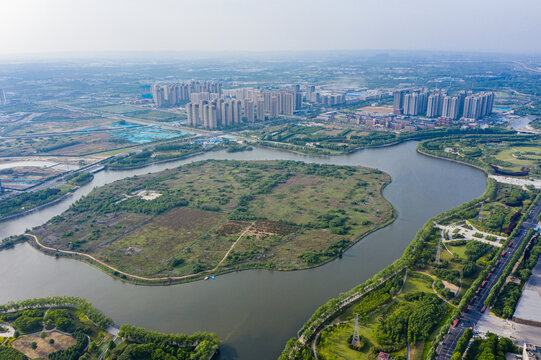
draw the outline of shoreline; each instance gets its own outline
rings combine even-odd
[[[107,170],[115,171],[134,170],[144,168],[148,166],[156,165],[164,163],[177,161],[186,159],[187,158],[198,156],[214,150],[209,150],[211,151],[201,151],[196,153],[183,155],[179,157],[175,157],[170,159],[166,159],[154,161],[147,163],[142,164],[140,165],[136,165],[128,167],[117,167],[109,165],[105,165]]]
[[[476,165],[467,162],[449,158],[440,156],[425,152],[426,151],[420,150],[417,146],[416,152],[417,152],[425,156],[437,159],[450,161],[475,168],[483,172],[487,177],[487,179],[489,175],[491,175],[486,169]]]
[[[14,219],[18,217],[24,216],[36,211],[53,205],[59,202],[72,195],[79,189],[83,186],[91,182],[95,178],[92,173],[92,177],[80,184],[74,186],[74,188],[58,198],[24,211],[19,213],[12,214],[2,218],[0,218],[0,223],[6,221]]]
[[[40,244],[36,237],[35,239],[28,241],[30,245],[39,251],[47,255],[56,256],[63,256],[85,262],[96,267],[112,277],[131,284],[145,286],[163,286],[180,284],[203,280],[205,276],[215,275],[216,276],[237,272],[249,270],[290,271],[298,271],[314,269],[325,265],[339,258],[339,255],[312,266],[293,268],[272,268],[265,266],[253,266],[225,269],[217,272],[213,272],[214,269],[202,271],[201,273],[184,275],[182,276],[153,278],[131,274],[120,270],[88,254],[65,250],[60,250]],[[350,249],[365,237],[379,230],[388,226],[394,222],[399,215],[394,205],[383,196],[383,190],[393,181],[391,180],[382,185],[379,190],[380,194],[391,207],[391,217],[386,221],[373,228],[353,239],[351,244],[348,248],[344,250],[344,253]],[[486,176],[487,172],[483,169],[475,165],[426,153],[417,148],[416,151],[423,155],[443,160],[453,161],[465,165],[470,166],[482,171]],[[186,155],[181,158],[167,159],[139,166],[135,168],[142,168],[159,163],[171,162],[206,153],[200,152],[194,154]],[[391,144],[379,145],[376,147],[388,147],[398,145],[405,142],[414,140],[405,140]],[[35,237],[35,235],[29,233],[25,233],[20,236]],[[114,171],[131,170],[129,169],[110,169]],[[282,150],[296,152],[289,149],[280,149]],[[356,149],[351,152],[363,150],[364,149]],[[28,211],[36,211],[37,207]],[[71,192],[64,196],[72,195]],[[61,201],[58,198],[54,201]]]
[[[28,215],[34,212],[53,205],[57,203],[74,194],[76,190],[77,190],[81,187],[79,186],[74,189],[56,199],[50,201],[19,213],[12,214],[2,218],[0,218],[0,223],[2,222],[11,220],[19,217]]]
[[[27,242],[34,248],[44,254],[52,256],[72,258],[90,264],[114,278],[131,284],[145,286],[164,286],[181,284],[203,280],[207,276],[213,275],[218,276],[236,272],[252,270],[284,271],[300,271],[314,269],[325,265],[335,260],[340,258],[340,254],[315,265],[295,268],[271,268],[267,266],[250,266],[243,268],[232,268],[215,271],[215,269],[205,270],[199,273],[179,276],[163,277],[158,277],[154,278],[132,274],[122,271],[107,263],[98,259],[91,255],[74,251],[56,249],[52,247],[46,246],[39,241],[36,235],[26,232],[20,236],[29,237],[33,239],[21,242]],[[383,196],[383,191],[392,181],[391,177],[387,182],[383,183],[379,190],[380,194],[386,203],[390,204],[390,218],[371,229],[370,229],[354,238],[351,243],[344,251],[345,253],[364,238],[373,233],[392,224],[398,218],[398,212],[392,203]]]
[[[442,217],[448,216],[450,212],[453,213],[466,206],[466,207],[471,206],[472,203],[477,203],[486,197],[489,187],[489,183],[487,180],[487,185],[483,193],[479,196],[455,207],[449,210],[440,213],[427,220],[427,221],[419,230],[417,234],[408,245],[402,255],[382,270],[378,272],[371,278],[359,284],[350,290],[350,292],[356,288],[362,286],[379,277],[383,276],[384,271],[403,261],[410,246],[412,246],[418,239],[420,233],[426,225]],[[416,151],[423,155],[441,160],[446,160],[451,161],[472,167],[483,172],[488,181],[489,178],[487,171],[480,167],[464,162],[458,161],[453,159],[445,158],[425,153],[417,148]],[[312,319],[308,319],[303,325],[297,334],[290,341],[294,339],[299,346],[306,346],[306,337],[303,331]],[[340,313],[340,309],[337,313],[329,314],[319,325],[315,327],[316,331],[327,324],[329,320],[334,318]],[[301,350],[295,344],[290,347],[289,343],[288,343],[282,353],[282,356]],[[327,303],[323,304],[322,307],[326,304],[337,299],[336,297],[330,299]],[[308,334],[308,340],[310,340],[310,334]],[[496,181],[493,178],[492,181]]]

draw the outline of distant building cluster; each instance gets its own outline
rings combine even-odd
[[[187,124],[190,126],[201,126],[208,129],[215,129],[219,127],[230,127],[240,124],[242,110],[241,101],[232,99],[227,100],[215,98],[216,99],[210,100],[206,99],[186,104],[186,110],[188,118]]]
[[[6,97],[4,89],[0,89],[0,106],[6,105],[7,103]]]
[[[354,113],[344,113],[340,111],[331,111],[320,115],[315,119],[331,122],[343,122],[358,125],[376,130],[380,130],[389,129],[397,131],[406,131],[411,132],[419,130],[433,129],[435,127],[434,120],[428,119],[410,118],[402,116],[382,113],[378,113],[367,111],[362,111]]]
[[[244,118],[248,122],[262,121],[276,118],[280,115],[291,115],[302,107],[303,96],[298,85],[279,89],[264,90],[249,88],[244,88],[224,90],[219,93],[208,92],[190,93],[190,102],[185,106],[188,117],[188,126],[203,127],[208,129],[225,128],[239,125]]]
[[[222,94],[222,83],[211,81],[190,81],[190,82],[175,84],[156,84],[152,85],[151,90],[152,95],[155,106],[159,108],[164,107],[176,106],[191,100],[191,95],[197,93],[218,94]]]
[[[311,85],[306,87],[305,97],[307,101],[314,103],[318,103],[327,106],[333,106],[342,104],[346,102],[345,94],[335,94],[329,93],[329,94],[317,92],[315,86]]]
[[[462,91],[454,96],[447,95],[445,91],[439,90],[430,92],[425,89],[405,89],[393,91],[393,110],[395,115],[421,115],[433,118],[439,118],[443,125],[449,125],[448,123],[461,118],[467,120],[477,120],[491,113],[493,108],[494,96],[494,92],[483,92],[477,93]]]

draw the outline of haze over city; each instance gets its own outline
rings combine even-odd
[[[536,0],[507,1],[503,0],[413,1],[390,0],[378,1],[356,0],[256,0],[207,0],[203,1],[169,0],[150,1],[144,0],[78,0],[33,0],[11,1],[5,0],[0,3],[0,54],[60,53],[120,51],[282,51],[382,49],[492,52],[505,53],[541,53],[541,42],[535,40],[541,29],[541,2]]]
[[[541,360],[541,43],[541,0],[0,0],[0,360],[534,360]]]

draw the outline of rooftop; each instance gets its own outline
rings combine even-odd
[[[531,325],[541,326],[541,257],[533,270],[530,278],[524,287],[524,289],[513,317],[517,321],[524,321],[531,322]]]

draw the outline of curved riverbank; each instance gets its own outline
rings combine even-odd
[[[197,281],[205,278],[209,276],[215,276],[249,270],[290,271],[297,271],[313,269],[324,265],[342,256],[342,254],[331,257],[320,263],[311,266],[283,267],[260,266],[256,264],[252,265],[242,265],[220,269],[220,266],[227,256],[228,252],[215,268],[202,271],[197,273],[180,276],[174,276],[152,277],[136,275],[121,270],[89,254],[75,251],[63,250],[47,246],[40,242],[36,235],[28,232],[22,235],[32,239],[28,242],[34,247],[47,255],[69,257],[89,263],[113,277],[137,285],[172,285]],[[397,216],[397,211],[393,204],[384,197],[383,190],[393,181],[389,179],[378,188],[380,197],[390,206],[391,213],[388,219],[368,230],[351,240],[349,246],[342,252],[345,253],[352,247],[367,236],[393,223]],[[235,245],[234,243],[230,250],[231,251]]]
[[[0,303],[21,299],[62,294],[84,297],[108,314],[118,323],[129,323],[162,332],[175,333],[191,333],[204,329],[218,334],[223,341],[219,358],[223,360],[244,359],[276,360],[286,343],[319,306],[338,294],[357,286],[400,257],[419,229],[429,219],[436,215],[479,196],[486,187],[486,176],[473,168],[424,156],[415,152],[416,142],[411,142],[389,147],[358,151],[352,154],[329,157],[298,155],[285,151],[256,148],[252,152],[230,153],[223,151],[207,153],[186,160],[153,166],[133,171],[103,171],[96,173],[93,182],[82,187],[71,197],[48,208],[2,224],[0,237],[22,234],[28,228],[40,225],[64,211],[75,201],[96,187],[123,178],[155,172],[194,161],[209,159],[250,160],[290,160],[341,165],[358,165],[380,169],[392,176],[392,183],[382,190],[384,195],[396,208],[396,220],[389,225],[366,236],[347,251],[343,257],[313,269],[301,271],[273,271],[261,270],[241,271],[220,276],[213,281],[198,281],[176,286],[138,286],[113,278],[85,262],[64,257],[47,256],[27,244],[17,244],[13,249],[0,251],[0,271],[6,275],[0,278]],[[154,311],[147,312],[150,305]]]
[[[28,210],[18,213],[7,216],[0,219],[0,223],[3,222],[11,220],[17,218],[25,216],[32,213],[53,205],[62,201],[69,196],[70,196],[78,189],[73,189],[73,190],[65,194],[58,198],[44,204],[42,204]]]
[[[124,171],[140,169],[154,165],[157,165],[182,160],[197,156],[206,153],[203,151],[195,153],[184,155],[177,157],[155,161],[150,162],[138,165],[127,167],[122,167],[111,165],[106,165],[107,170],[118,171]]]
[[[398,273],[400,271],[411,266],[415,261],[419,249],[425,246],[430,234],[433,224],[453,214],[470,207],[483,201],[492,194],[495,184],[495,180],[489,179],[484,192],[481,196],[460,205],[446,212],[441,213],[430,219],[419,230],[400,258],[399,258],[365,282],[358,285],[345,293],[341,293],[339,297],[331,299],[317,309],[312,316],[301,328],[298,332],[296,337],[289,340],[279,359],[281,360],[294,359],[298,358],[300,354],[319,332],[341,314],[345,306],[363,297]],[[480,170],[483,170],[470,164],[464,163]],[[427,156],[436,158],[438,157],[427,154]],[[417,152],[422,153],[418,148]],[[351,298],[356,299],[351,302]]]
[[[480,166],[475,165],[471,163],[454,159],[433,154],[427,152],[422,150],[417,147],[416,151],[421,154],[425,156],[441,160],[444,160],[449,161],[468,166],[475,168],[484,172],[487,176],[491,174],[488,170]]]

